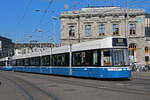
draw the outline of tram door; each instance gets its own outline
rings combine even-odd
[[[112,66],[112,57],[111,50],[109,49],[104,49],[103,51],[102,49],[101,56],[102,54],[101,58],[102,66]]]

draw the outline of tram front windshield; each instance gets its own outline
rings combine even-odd
[[[107,49],[103,50],[103,65],[106,66],[124,66],[128,65],[128,50],[126,49]]]

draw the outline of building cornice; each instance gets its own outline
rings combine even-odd
[[[87,17],[98,17],[113,16],[125,16],[126,14],[126,9],[124,8],[114,7],[113,10],[111,6],[110,8],[112,9],[95,8],[97,9],[93,8],[95,9],[91,8],[92,9],[87,8],[84,8],[78,11],[72,11],[62,12],[60,16],[60,20],[62,18],[72,18]],[[141,9],[128,9],[128,13],[129,17],[131,15],[139,16],[140,15],[145,15],[145,11]],[[86,9],[88,10],[85,10]]]

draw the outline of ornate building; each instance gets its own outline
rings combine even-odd
[[[145,64],[145,63],[149,64],[149,50],[150,46],[149,39],[150,35],[149,26],[150,28],[149,21],[149,16],[146,16],[145,11],[141,9],[128,9],[117,7],[94,7],[90,8],[82,8],[81,10],[77,11],[69,11],[61,13],[60,17],[61,23],[61,37],[62,45],[65,45],[88,41],[99,39],[107,37],[120,36],[124,36],[129,38],[129,53],[130,63],[134,63]],[[125,30],[128,29],[127,31]]]

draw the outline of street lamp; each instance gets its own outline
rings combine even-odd
[[[128,28],[129,30],[128,25],[128,0],[126,0],[126,7],[125,14],[126,26],[126,34],[125,35],[127,39],[127,45],[129,48],[129,32]]]

